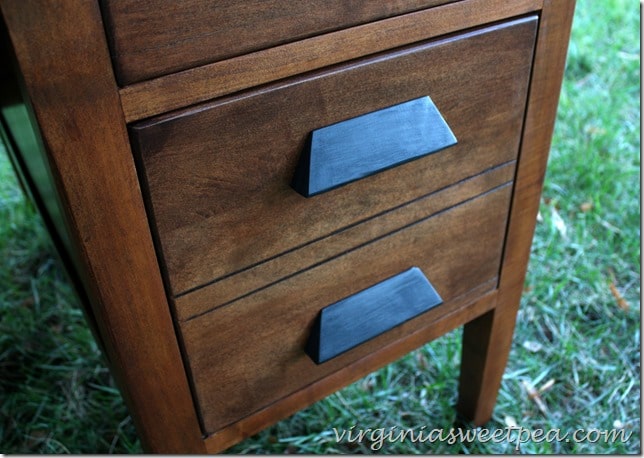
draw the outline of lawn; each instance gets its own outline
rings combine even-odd
[[[512,352],[489,429],[518,425],[533,431],[559,429],[562,434],[582,429],[591,434],[584,441],[526,442],[517,446],[516,441],[413,443],[409,440],[380,444],[373,435],[362,441],[336,440],[336,431],[389,427],[419,431],[453,427],[460,356],[460,329],[438,340],[230,449],[236,453],[556,453],[640,453],[640,24],[639,5],[631,0],[578,0],[563,90],[536,235]],[[4,150],[0,145],[0,291],[0,453],[133,453],[141,450],[132,422],[85,322],[37,214],[20,192]],[[624,432],[625,441],[605,442],[597,431],[614,429]]]

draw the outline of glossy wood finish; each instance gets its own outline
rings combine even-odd
[[[536,18],[528,17],[356,62],[219,101],[215,103],[136,124],[132,129],[132,143],[141,159],[172,294],[177,295],[270,258],[491,167],[517,158],[536,28]],[[313,129],[429,94],[460,143],[443,151],[391,169],[311,199],[304,198],[290,187],[291,178],[308,136]],[[455,54],[473,56],[464,60],[453,59]]]
[[[59,259],[63,266],[78,298],[83,303],[88,304],[87,293],[79,275],[81,264],[77,253],[73,251],[63,213],[64,205],[59,194],[46,158],[40,136],[29,111],[27,97],[21,89],[18,73],[14,68],[17,64],[3,19],[0,14],[0,136],[25,196],[34,204],[40,215],[52,241]],[[92,309],[84,307],[84,315],[100,348],[105,349]]]
[[[202,0],[102,0],[116,72],[120,83],[127,84],[217,61],[336,30],[449,2],[454,0],[389,0],[385,2],[374,0],[313,0],[303,1],[275,0],[253,0],[249,1],[225,0],[212,1]]]
[[[168,452],[202,452],[204,447],[162,284],[145,212],[139,189],[115,82],[112,73],[98,5],[91,2],[56,2],[30,0],[0,2],[35,119],[39,125],[49,165],[65,208],[65,218],[71,240],[84,269],[81,273],[110,363],[129,405],[142,440],[147,449]]]
[[[230,425],[205,438],[205,445],[208,453],[217,453],[252,435],[307,406],[308,406],[389,363],[393,362],[413,350],[472,320],[495,307],[497,290],[489,291],[495,287],[499,279],[495,278],[445,305],[450,308],[449,312],[437,317],[430,311],[425,322],[415,330],[408,330],[397,340],[377,348],[365,356],[321,379],[316,381],[285,397]]]
[[[262,84],[364,56],[508,18],[539,10],[544,0],[463,0],[455,3],[338,31],[256,52],[172,74],[121,88],[120,94],[126,121],[132,122]]]
[[[206,432],[211,433],[270,404],[306,386],[443,315],[452,311],[451,301],[496,277],[499,271],[511,186],[507,184],[493,191],[413,224],[408,227],[314,267],[200,317],[181,323],[181,329]],[[317,365],[303,352],[310,330],[319,310],[413,266],[418,266],[426,275],[444,300],[444,304],[321,365]]]
[[[88,309],[147,451],[192,453],[220,451],[455,328],[465,324],[459,410],[479,425],[490,417],[510,346],[539,200],[562,74],[574,0],[464,0],[349,27],[321,25],[310,39],[291,35],[280,44],[215,62],[209,57],[196,67],[118,88],[111,67],[106,36],[113,26],[102,23],[98,0],[79,3],[0,0],[0,8],[10,33],[29,115],[52,179],[45,186],[58,192],[63,226],[74,262],[67,262],[78,274],[81,293],[87,291]],[[308,219],[274,222],[282,204],[301,205],[286,192],[305,134],[318,127],[423,95],[431,95],[459,139],[467,143],[365,179],[328,193],[333,198],[316,209],[296,208],[311,217],[315,229],[301,238],[297,231],[310,231]],[[445,303],[317,367],[302,351],[311,326],[319,309],[417,264],[426,272],[445,299]],[[192,239],[176,259],[200,249],[208,261],[175,266],[175,274],[186,287],[168,300],[152,241],[159,201],[173,237]],[[135,124],[133,139],[140,141],[137,166],[154,167],[155,175],[136,174],[125,123],[162,116]],[[237,233],[221,246],[225,267],[209,247],[214,229],[220,235],[233,224]],[[147,200],[147,186],[163,189],[153,213],[145,214],[139,178]],[[523,18],[511,28],[502,23],[533,12],[539,14],[536,54],[532,56],[536,21]],[[204,53],[188,42],[176,43],[189,60]],[[251,13],[255,1],[229,5]],[[253,219],[229,209],[236,205],[253,212]],[[131,4],[143,9],[163,0],[145,0]],[[187,25],[199,20],[187,15],[173,20]],[[246,251],[265,251],[250,264]],[[155,30],[163,41],[177,31]],[[239,197],[240,184],[257,186]],[[270,229],[266,247],[261,236],[264,225]],[[14,142],[17,162],[25,149]],[[375,2],[369,8],[387,8],[387,2]],[[272,198],[253,200],[267,190]],[[196,28],[198,40],[211,38]],[[489,32],[469,30],[488,24]],[[320,16],[323,21],[337,13],[330,11]],[[228,247],[244,247],[231,256]]]
[[[0,18],[0,117],[5,137],[5,144],[14,168],[18,174],[22,188],[39,209],[56,244],[61,244],[62,252],[71,253],[71,247],[63,215],[63,207],[48,163],[42,153],[43,147],[36,130],[32,126],[32,120],[24,95],[21,91],[19,78],[15,73],[15,57],[4,21]],[[72,261],[78,266],[78,258]]]
[[[544,10],[542,14],[520,156],[511,211],[511,218],[508,231],[499,286],[498,304],[496,308],[477,320],[465,326],[461,378],[458,409],[476,424],[483,424],[491,417],[496,398],[508,357],[517,313],[520,302],[540,200],[566,59],[567,47],[575,5],[575,1],[549,0],[544,3]]]
[[[175,299],[177,318],[182,321],[186,320],[232,302],[292,276],[298,272],[309,269],[319,264],[332,259],[350,250],[403,228],[427,216],[475,197],[512,180],[515,172],[515,163],[511,162],[462,181],[439,191],[425,196],[411,203],[391,210],[326,237],[309,243],[297,249],[226,278]]]

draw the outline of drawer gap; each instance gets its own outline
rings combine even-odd
[[[453,205],[442,209],[438,211],[385,234],[330,257],[310,265],[310,266],[278,279],[261,287],[248,292],[226,302],[220,305],[201,312],[180,321],[189,322],[209,313],[231,305],[238,301],[246,298],[271,287],[279,283],[308,271],[355,251],[410,228],[424,222],[429,219],[461,206],[475,200],[483,197],[510,186],[513,182],[506,182],[491,189]]]
[[[489,173],[498,172],[507,167],[513,167],[517,164],[515,160],[511,160],[487,169],[479,173],[462,179],[457,182],[433,191],[391,208],[361,220],[319,237],[267,258],[231,273],[223,275],[208,282],[181,292],[175,295],[174,298],[178,299],[209,286],[260,266],[286,255],[329,238],[353,228],[399,210],[403,208],[444,192],[450,189],[468,182]],[[499,184],[499,186],[506,184],[512,180],[508,179]],[[475,198],[483,194],[481,193],[470,198]],[[493,188],[489,188],[488,191],[493,190]],[[332,258],[324,258],[327,260]]]

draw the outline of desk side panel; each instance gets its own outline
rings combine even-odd
[[[17,1],[0,1],[0,5],[35,120],[39,126],[48,164],[61,199],[72,250],[77,253],[93,313],[115,375],[130,409],[144,446],[148,451],[194,453],[204,452],[204,444],[158,266],[129,144],[118,92],[112,69],[99,8],[96,2],[51,2],[44,0]]]

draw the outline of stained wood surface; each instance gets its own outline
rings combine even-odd
[[[345,229],[328,237],[307,244],[297,249],[226,278],[175,299],[175,306],[178,319],[183,321],[250,294],[304,270],[331,259],[349,250],[391,233],[439,211],[475,197],[512,180],[515,172],[515,163],[511,162],[465,180],[464,181],[423,197],[416,201]]]
[[[211,433],[272,403],[331,373],[451,311],[450,301],[498,276],[511,190],[510,184],[497,189],[346,254],[212,312],[180,324],[206,432]],[[446,303],[321,365],[317,365],[305,354],[304,349],[312,324],[320,309],[407,269],[418,265]]]
[[[408,332],[397,340],[381,347],[352,363],[326,376],[234,423],[223,428],[205,439],[205,443],[208,453],[217,453],[246,438],[251,436],[278,421],[354,382],[387,364],[392,362],[424,344],[439,337],[461,325],[494,308],[496,301],[496,290],[490,291],[497,285],[497,277],[488,282],[455,299],[445,306],[450,308],[449,312],[422,325],[416,330]]]
[[[107,30],[119,83],[126,84],[174,72],[277,45],[376,20],[449,2],[454,0],[390,0],[385,2],[370,0],[302,0],[293,2],[288,0],[251,1],[219,0],[215,2],[204,0],[103,0],[102,3],[108,25]]]
[[[77,296],[81,303],[88,304],[87,293],[79,275],[81,264],[78,253],[72,250],[69,233],[63,213],[63,203],[56,188],[55,182],[44,153],[44,148],[27,106],[26,94],[20,88],[20,79],[15,70],[17,64],[5,24],[0,19],[0,141],[4,142],[5,148],[20,185],[25,195],[35,206],[43,221],[60,261],[64,268]],[[84,316],[101,350],[106,348],[99,333],[96,320],[90,307],[83,307]]]
[[[123,123],[276,79],[504,17],[510,11],[539,9],[541,1],[497,2],[499,8],[489,8],[496,0],[468,0],[280,46],[123,88],[121,102],[112,74],[99,11],[93,3],[74,5],[33,0],[26,3],[3,0],[0,7],[9,27],[36,121],[40,126],[51,169],[65,206],[64,221],[83,267],[82,279],[92,299],[91,305],[109,358],[147,450],[179,453],[205,451],[162,285]],[[204,441],[208,452],[216,452],[250,435],[457,326],[480,317],[466,326],[459,408],[478,424],[489,418],[505,366],[523,283],[558,99],[574,1],[545,1],[523,136],[521,158],[500,279],[494,276],[419,319],[401,326],[400,334],[390,333],[360,350],[351,350],[338,366],[299,385],[299,372],[285,389],[268,373],[268,398],[243,401],[223,413],[232,421]],[[259,307],[266,296],[310,324],[311,315],[297,309],[293,302],[302,285],[321,272],[348,291],[341,269],[378,257],[368,251],[371,244],[317,267],[303,264],[287,275],[306,269],[274,286],[240,299],[219,310],[187,321],[183,326],[204,341],[213,338],[210,317],[222,317],[223,324],[236,322],[237,307],[255,310],[258,318],[270,312]],[[242,392],[256,396],[264,389],[244,391],[258,381],[256,368],[265,363],[232,343],[239,336],[228,326],[215,339],[228,338],[223,346],[231,354],[249,354],[242,366],[223,366],[222,383],[239,385],[232,390],[233,399]],[[443,159],[433,164],[448,175],[444,182],[437,172],[424,194],[457,180],[456,165],[467,168],[470,162]],[[207,361],[223,356],[194,352],[203,366],[207,400],[220,387],[211,383],[219,376]],[[262,341],[302,342],[306,331],[297,337],[278,326],[261,329]],[[464,179],[496,164],[483,160],[465,171]],[[329,287],[306,292],[326,299],[337,293]],[[257,97],[283,86],[277,85],[243,95],[241,99]],[[287,82],[295,86],[323,76],[321,72]],[[214,407],[208,411],[210,425],[222,423]],[[307,100],[326,110],[331,97]],[[494,77],[498,87],[508,87],[503,70]],[[472,286],[480,272],[473,272],[459,284]],[[343,252],[358,240],[347,237],[347,244],[329,251]],[[277,258],[243,272],[251,274],[263,266],[275,266]],[[481,133],[484,138],[500,134],[489,126]],[[313,91],[332,87],[315,83],[307,87]],[[388,74],[402,88],[404,76]],[[434,217],[441,221],[463,206]],[[500,49],[509,49],[510,37],[499,42]],[[512,55],[502,53],[500,71]],[[468,232],[469,217],[457,226]],[[249,379],[237,379],[235,373],[250,373]],[[354,40],[334,49],[343,37]],[[452,107],[453,112],[468,117],[466,111]],[[513,96],[512,103],[523,105],[520,96]],[[219,102],[198,109],[218,109]],[[233,97],[221,101],[221,106],[236,101]],[[486,154],[472,142],[469,149]],[[482,50],[475,47],[468,50],[475,56]],[[496,103],[506,103],[500,91]],[[459,186],[448,192],[465,193]],[[209,406],[230,401],[216,399]],[[500,284],[496,311],[497,292],[490,292]],[[493,73],[492,62],[483,67]],[[388,30],[387,41],[379,33]],[[332,273],[332,265],[344,266]],[[473,244],[471,235],[463,243]],[[488,159],[500,159],[488,152]]]
[[[66,225],[70,231],[70,240],[82,264],[81,278],[90,297],[92,310],[114,374],[127,402],[144,447],[150,451],[191,453],[204,452],[204,446],[163,287],[129,145],[98,6],[93,2],[52,2],[44,0],[7,1],[0,1],[0,7],[14,47],[25,87],[47,151],[47,160],[64,204]]]
[[[535,60],[514,194],[499,286],[498,304],[496,309],[465,327],[458,409],[476,424],[484,424],[491,416],[508,358],[518,309],[520,303],[546,168],[565,64],[566,56],[575,4],[574,0],[547,0],[544,4],[535,56]]]
[[[120,92],[126,120],[130,122],[166,112],[258,85],[394,48],[539,10],[543,0],[463,0],[454,3],[333,32],[228,59],[126,86]]]
[[[32,126],[33,122],[25,102],[25,96],[21,91],[19,78],[14,74],[16,63],[9,36],[4,22],[0,20],[0,116],[6,135],[5,143],[12,164],[17,173],[21,187],[26,194],[38,208],[45,221],[55,243],[61,245],[62,250],[70,254],[71,250],[60,201],[49,166],[42,153],[43,147],[36,132]],[[78,266],[78,259],[73,260]]]
[[[302,245],[381,212],[515,158],[518,149],[537,21],[533,16],[346,65],[329,72],[321,72],[199,107],[133,125],[131,138],[142,163],[172,293],[179,294]],[[298,194],[288,185],[310,130],[428,94],[430,95],[460,143],[446,150],[378,174],[308,200]]]

